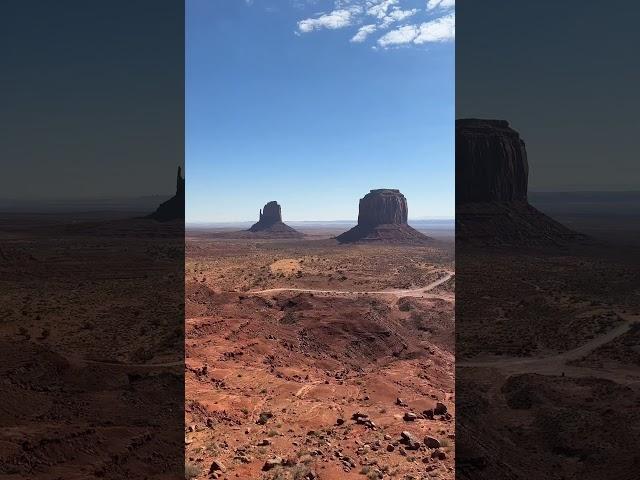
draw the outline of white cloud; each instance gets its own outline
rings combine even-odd
[[[377,46],[384,48],[406,44],[417,45],[434,42],[444,42],[455,38],[455,13],[450,9],[455,6],[455,0],[429,0],[420,8],[407,8],[416,4],[408,0],[333,0],[333,10],[329,12],[322,12],[312,17],[298,21],[296,35],[324,29],[334,30],[351,27],[353,32],[350,41],[354,43],[362,43],[378,32]],[[415,17],[409,25],[407,19]],[[399,23],[397,29],[391,26]]]
[[[372,24],[368,24],[370,25],[365,25],[361,27],[356,34],[352,37],[350,41],[356,43],[360,43],[366,40],[368,36],[377,30],[376,25]]]
[[[418,36],[414,39],[414,43],[421,44],[431,42],[442,42],[452,40],[455,38],[455,14],[453,13],[447,15],[425,23],[420,25]]]
[[[360,8],[356,6],[356,7],[335,10],[327,14],[324,14],[319,17],[305,19],[298,22],[298,28],[300,32],[306,33],[324,28],[329,29],[340,29],[352,25],[355,19],[355,16],[360,12]]]
[[[410,17],[414,15],[418,12],[418,9],[404,10],[398,8],[394,8],[389,14],[382,18],[382,22],[381,27],[387,27],[392,23],[400,21]]]
[[[394,30],[388,32],[384,35],[378,39],[378,44],[382,47],[386,47],[394,45],[404,44],[412,42],[418,34],[418,28],[414,25],[406,25]]]
[[[427,3],[427,8],[428,10],[432,10],[437,8],[441,8],[446,9],[455,7],[455,0],[428,0]]]
[[[421,44],[433,42],[443,42],[455,39],[455,14],[452,13],[447,15],[419,25],[407,25],[388,32],[378,39],[378,44],[382,47],[386,47],[411,43],[417,44]]]
[[[366,12],[368,15],[383,19],[387,14],[388,9],[392,6],[397,4],[399,0],[389,0],[375,1],[367,0],[367,8]]]

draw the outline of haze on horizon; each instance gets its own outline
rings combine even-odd
[[[339,8],[343,2],[326,1],[322,2],[267,0],[249,2],[193,0],[187,3],[186,38],[186,219],[187,223],[256,221],[260,207],[272,199],[281,203],[284,221],[357,219],[359,199],[374,188],[398,188],[408,200],[410,218],[454,218],[454,56],[455,14],[450,2],[403,0],[398,2],[353,0],[348,8]]]

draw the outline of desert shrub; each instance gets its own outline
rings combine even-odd
[[[298,319],[295,313],[291,311],[287,311],[281,320],[281,323],[285,325],[290,325],[294,324],[298,322]]]
[[[186,480],[190,480],[196,477],[201,474],[202,470],[201,466],[198,465],[192,462],[186,462],[185,465],[185,478]]]
[[[310,467],[304,464],[295,465],[291,471],[291,475],[293,480],[306,480],[311,477],[312,470]]]

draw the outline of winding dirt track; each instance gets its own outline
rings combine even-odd
[[[424,287],[413,289],[393,289],[377,291],[355,291],[333,290],[294,288],[285,287],[254,291],[247,292],[247,293],[256,295],[280,292],[294,292],[309,293],[329,295],[339,295],[350,296],[367,294],[368,295],[389,295],[397,297],[421,297],[426,296],[428,292],[451,279],[455,274],[451,272],[447,272],[443,277]]]
[[[632,384],[640,383],[640,370],[636,367],[625,368],[618,366],[612,369],[583,367],[567,365],[568,362],[582,358],[602,346],[614,340],[620,336],[628,332],[632,325],[639,322],[640,320],[624,315],[619,315],[624,319],[623,323],[606,333],[593,339],[577,348],[564,352],[541,357],[489,357],[482,359],[477,359],[456,363],[460,367],[483,368],[492,368],[498,370],[507,375],[534,373],[545,375],[563,375],[571,377],[592,377],[609,379],[619,383]]]
[[[255,295],[287,291],[294,292],[300,292],[331,295],[339,295],[352,296],[365,294],[376,295],[389,295],[397,297],[423,297],[428,295],[428,292],[451,279],[455,274],[451,272],[447,272],[443,277],[435,281],[424,287],[413,289],[397,289],[377,291],[353,291],[323,290],[292,288],[278,288],[248,292]],[[169,362],[163,363],[140,364],[92,360],[80,358],[73,358],[72,361],[76,364],[89,364],[131,368],[153,368],[184,367],[184,361]]]

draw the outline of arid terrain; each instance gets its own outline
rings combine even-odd
[[[181,225],[161,224],[145,219],[117,220],[102,216],[1,214],[0,232],[0,478],[23,479],[127,479],[131,478],[172,479],[181,477],[183,365],[182,257],[184,253]]]
[[[564,248],[528,249],[476,249],[465,247],[458,249],[458,290],[456,390],[458,397],[458,471],[460,478],[471,479],[635,479],[640,468],[637,441],[640,436],[640,289],[640,257],[636,248],[621,248],[608,245],[573,246]]]
[[[186,472],[188,478],[297,479],[397,478],[406,479],[454,478],[455,446],[453,243],[438,242],[417,246],[383,245],[341,245],[330,237],[333,232],[316,230],[305,239],[273,240],[219,237],[209,231],[187,231],[186,250],[186,397],[185,414]]]

